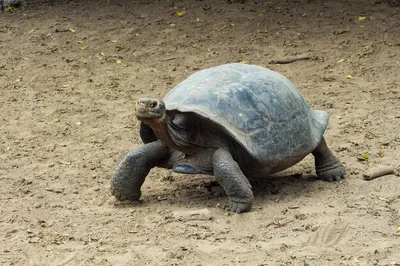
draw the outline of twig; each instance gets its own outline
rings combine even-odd
[[[382,166],[366,171],[363,175],[364,180],[370,180],[386,175],[395,173],[394,172],[394,168],[391,166]]]
[[[55,32],[59,33],[57,32],[69,32],[70,30],[66,28],[56,28],[55,31]]]
[[[315,60],[318,58],[316,57],[306,56],[303,56],[299,57],[289,58],[273,60],[268,63],[273,64],[289,64],[297,61],[308,60]]]
[[[180,211],[174,211],[172,214],[175,219],[180,220],[208,220],[212,219],[212,215],[210,211],[207,209],[203,209],[199,210],[194,210],[188,211],[184,210]]]

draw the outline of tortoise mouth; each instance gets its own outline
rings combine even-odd
[[[147,98],[141,98],[136,102],[135,109],[135,113],[136,117],[140,120],[159,120],[165,117],[165,114],[166,110],[165,105],[163,101],[157,99]]]

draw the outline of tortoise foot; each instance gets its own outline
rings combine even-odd
[[[130,201],[137,201],[139,200],[141,196],[141,192],[140,190],[138,191],[127,188],[119,188],[115,187],[112,185],[110,189],[111,194],[118,200],[121,201],[129,200]]]
[[[316,172],[318,177],[323,180],[326,181],[330,182],[339,181],[343,180],[345,177],[346,171],[343,165],[337,160],[338,161],[324,163],[323,165],[317,165],[316,168]]]
[[[250,202],[243,203],[245,202],[238,202],[234,200],[230,199],[229,200],[229,210],[230,210],[237,213],[246,212],[250,211],[252,204],[251,200]]]
[[[337,157],[333,155],[331,151],[328,147],[324,138],[323,137],[318,147],[311,153],[314,155],[315,159],[316,175],[321,179],[330,182],[343,180],[345,177],[346,171],[344,167]]]

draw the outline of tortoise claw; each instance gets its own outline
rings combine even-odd
[[[252,207],[252,203],[251,202],[249,203],[238,202],[231,199],[229,201],[229,207],[230,211],[237,213],[247,212],[250,211],[251,207]]]
[[[340,181],[344,179],[345,179],[345,173],[346,173],[345,169],[342,164],[338,163],[337,165],[328,167],[317,167],[317,174],[319,178],[325,181],[331,182]]]

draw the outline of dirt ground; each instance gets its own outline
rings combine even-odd
[[[387,164],[400,171],[400,7],[390,7],[386,1],[315,1],[311,0],[279,1],[186,1],[64,1],[32,1],[22,8],[0,14],[0,265],[400,265],[400,177],[389,175],[370,181],[363,180],[362,173],[372,167]],[[274,177],[253,182],[255,201],[251,212],[238,215],[226,210],[227,198],[212,177],[178,175],[166,170],[153,169],[145,182],[140,203],[122,204],[114,201],[109,192],[110,179],[116,166],[126,153],[139,146],[138,123],[133,113],[135,100],[143,96],[162,97],[175,85],[197,70],[232,62],[250,63],[268,67],[287,76],[315,109],[326,110],[330,115],[330,123],[326,132],[327,142],[347,168],[347,179],[336,184],[316,180],[312,157],[308,157],[296,166]],[[197,209],[211,210],[214,219],[207,221],[181,221],[171,218],[172,211]],[[312,58],[288,64],[272,64],[272,60],[305,55]]]

